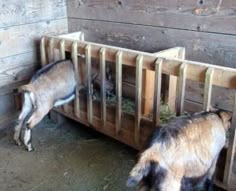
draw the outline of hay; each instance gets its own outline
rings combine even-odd
[[[168,105],[162,102],[161,101],[160,110],[160,121],[161,123],[165,123],[167,122],[174,117],[175,117],[175,113],[173,113],[170,109]],[[135,113],[135,102],[133,99],[122,97],[122,111],[128,113]],[[106,101],[107,105],[116,107],[116,95],[112,94],[111,93],[108,97],[107,95]],[[100,101],[100,96],[99,92],[95,92],[95,94],[96,100]],[[151,113],[146,116],[143,117],[145,117],[152,120],[153,118],[153,113]]]

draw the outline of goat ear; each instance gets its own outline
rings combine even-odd
[[[24,85],[19,88],[20,93],[21,92],[26,92],[24,91],[30,92],[34,92],[34,87],[30,84],[26,84],[28,85]]]
[[[111,80],[112,78],[112,72],[110,67],[106,67],[106,78],[107,80]]]
[[[232,113],[223,111],[222,110],[219,114],[224,124],[225,123],[226,123],[230,121],[232,117]]]
[[[214,106],[210,106],[209,111],[211,112],[215,112],[219,109],[212,107]]]

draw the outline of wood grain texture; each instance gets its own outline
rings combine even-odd
[[[230,111],[232,111],[234,102],[234,91],[233,89],[229,89],[217,86],[213,86],[212,88],[212,92],[211,105],[215,107],[216,107]],[[203,104],[204,96],[204,83],[194,82],[190,80],[188,80],[186,84],[186,92],[185,99],[188,100],[193,100],[201,105]]]
[[[101,48],[99,52],[100,61],[99,66],[100,64],[101,83],[101,88],[100,92],[101,98],[101,115],[102,127],[105,128],[106,124],[106,113],[107,115],[106,106],[106,75],[106,50],[105,48]]]
[[[35,23],[31,24],[16,26],[11,27],[7,28],[0,28],[0,58],[11,56],[28,52],[35,51],[39,48],[39,42],[42,35],[49,34],[55,34],[66,33],[67,31],[67,21],[66,19],[62,19],[60,20],[56,20],[52,21]]]
[[[89,45],[87,45],[85,51],[85,56],[86,54],[85,58],[86,64],[87,82],[88,86],[87,93],[87,118],[90,125],[92,125],[93,121],[92,122],[93,118],[93,109],[92,92],[92,85],[91,81],[92,83],[91,74],[91,46]]]
[[[228,148],[227,153],[225,166],[224,171],[224,175],[223,182],[225,185],[229,185],[232,175],[234,160],[235,155],[236,137],[236,102],[236,93],[235,91],[234,102],[232,118],[231,127],[229,131],[228,144]]]
[[[14,94],[12,93],[8,93],[10,94],[2,95],[0,97],[0,116],[3,116],[7,113],[11,113],[9,112],[14,111],[15,107],[14,100]],[[1,120],[0,120],[0,124],[1,124]],[[1,117],[0,117],[0,119],[3,118]]]
[[[215,71],[210,68],[208,68],[205,75],[204,93],[203,108],[203,110],[208,111],[210,110],[211,104],[212,88],[212,81],[214,73],[214,72]]]
[[[16,120],[19,115],[19,112],[13,111],[15,112],[11,112],[5,113],[4,114],[0,116],[0,129],[2,129],[6,127],[5,125],[8,125],[10,121],[11,122],[12,122]]]
[[[116,134],[119,134],[121,128],[122,110],[122,86],[123,88],[122,79],[122,52],[120,51],[118,51],[116,55],[116,122],[115,120],[116,128]]]
[[[158,127],[156,126],[159,125],[160,121],[160,116],[161,94],[162,75],[162,59],[158,59],[155,64],[155,76],[154,81],[155,79],[154,88],[153,106],[153,123],[154,127]]]
[[[215,73],[212,84],[217,85],[223,87],[232,88],[236,88],[236,69],[232,68],[213,65],[210,65],[206,63],[190,61],[191,60],[185,60],[165,57],[163,60],[163,73],[168,75],[179,76],[179,69],[180,65],[184,62],[188,65],[188,71],[186,75],[186,79],[188,79],[200,82],[204,82],[205,78],[205,71],[209,66],[214,69]],[[71,51],[70,45],[75,41],[78,43],[78,54],[84,55],[86,52],[86,46],[90,45],[92,46],[91,55],[93,59],[98,59],[98,53],[101,48],[106,48],[107,54],[106,60],[110,62],[115,62],[115,56],[117,51],[121,51],[125,52],[123,58],[124,63],[122,64],[129,66],[136,67],[135,60],[138,55],[143,55],[144,59],[143,69],[154,70],[154,65],[156,58],[155,54],[145,52],[128,49],[112,46],[108,46],[108,45],[89,42],[85,42],[78,40],[69,40],[69,39],[65,41],[65,47],[66,51]],[[55,41],[54,45],[56,49],[58,49],[61,38],[54,36],[54,41]],[[50,36],[44,36],[47,42],[53,37]]]
[[[161,1],[151,0],[147,1],[139,0],[87,0],[85,1],[71,0],[67,2],[68,10],[68,18],[75,18],[95,20],[100,20],[113,22],[130,23],[142,25],[156,26],[168,28],[174,28],[198,31],[204,31],[218,33],[236,34],[236,15],[235,10],[236,6],[236,2],[233,0],[222,1],[219,5],[220,0],[181,0],[177,1],[169,0]]]
[[[9,86],[22,81],[29,80],[36,68],[40,67],[39,59],[36,52],[31,52],[23,54],[22,54],[10,57],[8,57],[0,59],[0,64],[1,68],[0,73],[0,83],[1,91],[4,86]]]
[[[6,1],[2,0],[0,2],[0,28],[31,23],[35,23],[45,21],[50,21],[50,20],[66,18],[67,17],[66,8],[66,0],[39,0],[35,1],[31,0],[10,0]]]
[[[143,74],[142,76],[143,70],[142,68],[143,64],[143,57],[142,55],[138,55],[136,59],[136,74],[135,79],[136,79],[135,101],[135,122],[134,127],[135,125],[135,130],[134,134],[135,142],[138,146],[139,145],[141,133],[140,135],[140,126],[142,114],[141,108],[142,104],[142,82]]]
[[[72,48],[71,55],[72,60],[74,67],[75,72],[76,86],[75,95],[74,104],[74,108],[75,116],[79,118],[80,116],[80,108],[79,91],[79,74],[78,63],[77,48],[77,44],[75,41],[72,45],[71,50]],[[66,113],[68,110],[68,104],[66,104],[64,108],[63,108]]]
[[[171,48],[178,46],[186,47],[186,59],[203,62],[211,64],[232,67],[236,67],[235,61],[236,59],[236,36],[204,33],[196,32],[192,31],[188,31],[173,29],[165,29],[157,27],[146,26],[142,26],[126,24],[114,23],[99,21],[87,21],[76,19],[69,19],[68,23],[70,32],[81,30],[85,32],[85,39],[89,41],[126,48],[127,48],[149,52],[155,52],[166,49]]]
[[[179,69],[178,87],[177,92],[178,92],[177,95],[177,99],[176,104],[177,104],[176,108],[177,112],[177,116],[179,116],[183,114],[184,110],[185,91],[186,84],[186,80],[187,66],[185,63],[182,63]]]

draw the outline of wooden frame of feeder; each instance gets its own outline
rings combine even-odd
[[[60,59],[65,59],[65,51],[71,52],[72,60],[75,67],[76,75],[78,79],[78,56],[85,56],[88,88],[87,95],[87,106],[80,99],[79,91],[77,89],[74,105],[68,104],[61,108],[55,108],[56,111],[66,116],[93,128],[111,137],[137,149],[141,149],[144,145],[147,138],[159,122],[160,114],[159,109],[162,74],[169,76],[169,89],[167,99],[168,104],[175,110],[175,100],[177,100],[176,105],[176,109],[177,115],[181,115],[184,110],[184,101],[186,80],[191,80],[200,82],[204,82],[204,95],[203,110],[209,110],[211,99],[212,86],[215,85],[222,87],[236,89],[236,69],[227,68],[193,61],[185,60],[185,49],[178,47],[159,52],[154,54],[99,44],[84,41],[84,36],[82,32],[58,36],[46,36],[41,39],[41,61],[43,66],[54,59],[54,49],[58,49],[60,54]],[[122,90],[122,64],[136,68],[135,116],[122,114],[121,102]],[[230,133],[223,179],[222,181],[218,181],[218,185],[227,189],[229,184],[232,169],[235,146],[236,105],[236,93],[235,96],[232,123]],[[106,106],[105,85],[105,64],[107,60],[116,64],[116,106],[114,110]],[[101,97],[101,106],[93,104],[91,92],[91,57],[100,61],[100,70],[102,78]],[[144,95],[147,95],[151,91],[154,96],[151,105],[154,105],[153,112],[153,120],[148,120],[142,117],[143,112],[141,111],[142,95],[141,93],[143,85],[145,88]],[[147,111],[150,106],[150,102],[143,104]],[[148,81],[153,79],[155,85],[151,87]],[[144,81],[141,76],[145,77]]]

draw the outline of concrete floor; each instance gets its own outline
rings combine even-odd
[[[59,126],[55,124],[46,117],[33,131],[33,143],[35,151],[31,152],[27,152],[23,146],[16,146],[13,141],[13,130],[14,124],[9,124],[6,128],[0,127],[0,191],[132,191],[135,189],[126,189],[125,184],[129,172],[135,163],[137,152],[130,148],[122,144],[74,122],[69,120],[65,123]]]

